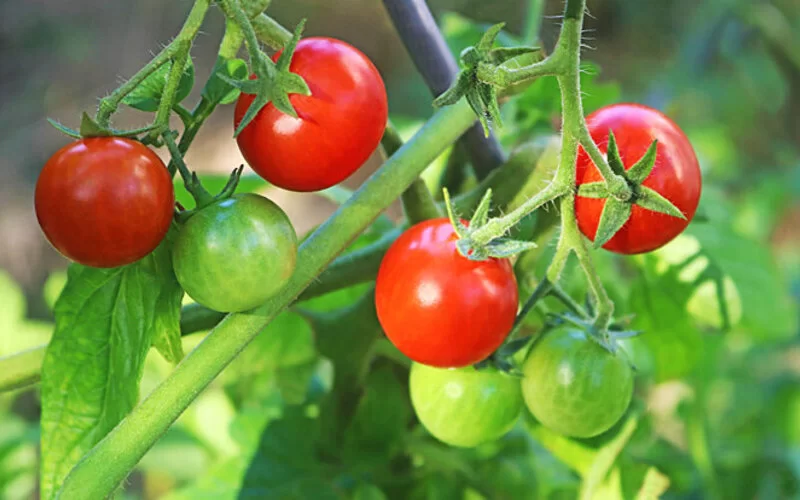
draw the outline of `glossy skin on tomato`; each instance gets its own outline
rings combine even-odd
[[[520,414],[523,404],[519,379],[490,369],[478,371],[472,367],[457,369],[442,369],[414,363],[411,368],[409,385],[412,404],[418,419],[432,436],[449,445],[461,447],[472,447],[498,439],[511,430]]]
[[[189,218],[179,232],[173,247],[173,266],[179,282],[189,296],[197,302],[211,309],[223,312],[240,312],[259,306],[286,284],[294,271],[297,254],[297,239],[294,229],[285,213],[271,201],[256,194],[236,194],[230,198],[207,206]]]
[[[626,360],[609,352],[596,343],[587,339],[584,331],[562,327],[548,332],[534,344],[523,366],[522,390],[526,405],[537,420],[550,429],[570,437],[586,438],[598,435],[611,428],[624,414],[632,398],[634,373]]]
[[[174,210],[174,193],[172,180],[163,162],[154,152],[139,142],[121,137],[97,137],[77,140],[60,149],[46,163],[38,179],[35,192],[35,206],[37,218],[47,239],[62,255],[82,265],[103,268],[118,267],[132,263],[144,257],[154,250],[164,238],[170,226]]]
[[[513,326],[518,304],[518,290],[511,264],[507,259],[489,259],[481,262],[469,260],[460,255],[455,245],[457,237],[448,219],[440,218],[422,222],[405,231],[388,250],[381,264],[376,282],[376,307],[379,320],[389,340],[408,357],[417,362],[438,367],[462,367],[476,363],[486,358],[502,343]]]
[[[657,110],[637,104],[618,104],[602,108],[587,117],[589,131],[602,152],[606,153],[609,130],[613,130],[623,164],[627,170],[636,163],[645,153],[654,139],[658,139],[657,152],[654,168],[643,184],[659,193],[670,201],[686,216],[686,220],[653,211],[634,205],[629,220],[602,248],[624,254],[636,254],[652,251],[666,244],[682,232],[693,218],[700,199],[702,179],[698,161],[689,140],[673,121]],[[605,199],[594,199],[577,196],[575,206],[579,228],[587,237],[593,240],[596,234]],[[578,154],[576,178],[579,185],[603,180],[602,176],[581,146]]]
[[[378,146],[387,122],[388,112],[387,97],[383,81],[377,69],[365,55],[347,43],[332,38],[304,38],[298,43],[289,70],[303,77],[312,92],[310,96],[294,94],[288,96],[299,118],[294,118],[279,111],[272,103],[268,103],[238,136],[237,141],[242,154],[255,172],[276,186],[293,191],[315,191],[325,189],[341,182],[357,170]],[[235,107],[234,127],[237,127],[253,100],[254,95],[242,94]]]

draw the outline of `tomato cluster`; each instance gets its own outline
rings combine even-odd
[[[384,256],[376,279],[375,298],[378,319],[390,341],[414,362],[410,374],[410,396],[420,422],[437,438],[454,446],[473,446],[499,438],[513,427],[524,404],[542,424],[564,435],[583,438],[597,435],[611,428],[625,413],[633,393],[633,373],[627,362],[580,330],[558,327],[536,340],[524,362],[521,379],[487,366],[474,367],[498,351],[515,324],[519,298],[512,262],[505,258],[466,258],[456,244],[459,237],[448,218],[437,218],[416,224],[401,235]],[[387,97],[379,72],[361,52],[343,42],[327,38],[307,38],[298,44],[289,69],[304,78],[312,94],[289,96],[298,117],[288,116],[268,103],[238,135],[238,145],[251,167],[271,184],[294,191],[314,191],[330,187],[349,177],[378,146],[387,120]],[[42,170],[35,193],[36,213],[46,237],[64,256],[87,266],[116,267],[133,263],[156,249],[171,226],[175,202],[171,177],[159,157],[139,141],[117,137],[96,137],[77,140],[55,153]],[[238,312],[255,308],[284,287],[293,275],[297,256],[297,236],[286,214],[269,199],[252,193],[219,197],[184,215],[172,248],[174,273],[186,293],[199,303],[217,311]],[[670,241],[686,227],[696,210],[700,194],[700,169],[690,144],[678,127],[661,113],[642,106],[625,104],[603,108],[588,117],[590,133],[601,149],[607,149],[611,131],[615,135],[620,157],[627,169],[646,152],[653,140],[659,140],[654,166],[642,185],[660,194],[687,216],[683,219],[634,206],[629,219],[603,247],[611,251],[628,254],[650,251]],[[579,230],[592,239],[596,234],[606,200],[576,196],[575,207]],[[584,150],[579,151],[575,175],[579,185],[601,181],[602,177]],[[240,123],[255,97],[242,93],[235,107],[234,127]]]

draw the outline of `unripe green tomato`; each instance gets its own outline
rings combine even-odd
[[[472,367],[456,369],[441,369],[414,362],[410,375],[410,396],[416,415],[425,428],[437,439],[452,446],[471,447],[500,438],[514,426],[522,407],[522,398],[519,379],[491,369],[477,370]]]
[[[525,403],[535,418],[545,426],[566,436],[584,438],[599,435],[613,426],[624,414],[632,398],[633,386],[633,372],[628,362],[620,356],[611,353],[596,343],[586,338],[585,332],[564,327],[560,327],[546,333],[534,344],[523,366],[524,377],[521,384]]]
[[[256,194],[236,194],[229,198],[205,207],[190,217],[180,230],[174,244],[172,258],[176,277],[188,295],[197,302],[211,309],[223,312],[240,312],[259,306],[286,284],[294,271],[297,254],[297,239],[294,229],[285,213],[271,201]]]

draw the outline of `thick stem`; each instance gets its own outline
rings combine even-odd
[[[425,126],[378,170],[366,183],[301,245],[295,274],[284,289],[262,306],[247,313],[228,315],[176,368],[163,382],[81,460],[66,478],[61,492],[62,498],[102,498],[113,491],[146,452],[199,394],[278,313],[286,307],[313,281],[320,271],[383,211],[418,176],[420,172],[473,123],[475,115],[466,103],[462,102],[437,112]]]
[[[47,346],[42,346],[6,357],[0,358],[0,366],[2,366],[2,370],[0,370],[0,393],[33,385],[39,381],[41,368]]]
[[[275,50],[280,50],[292,39],[292,33],[278,23],[273,19],[265,14],[261,14],[252,20],[252,24],[258,39],[266,45]]]
[[[186,42],[191,43],[197,35],[209,8],[211,0],[196,0],[182,28],[174,40],[131,78],[111,94],[100,101],[96,119],[100,125],[107,126],[111,115],[115,112],[123,98],[133,90],[152,73],[176,55],[181,48]]]
[[[244,34],[236,23],[229,19],[226,19],[226,25],[225,30],[218,53],[222,57],[226,59],[232,59],[236,57],[244,40]]]
[[[191,40],[176,40],[176,47],[175,54],[172,58],[172,64],[161,97],[154,122],[156,127],[150,132],[151,137],[155,138],[169,128],[169,122],[170,114],[174,106],[175,96],[185,69],[191,46]]]

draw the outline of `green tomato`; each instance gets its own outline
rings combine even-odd
[[[543,425],[567,436],[584,438],[598,435],[612,427],[623,415],[631,401],[633,389],[633,372],[628,362],[588,339],[583,331],[562,327],[546,333],[534,344],[523,366],[524,377],[521,385],[525,402],[532,413]]]
[[[412,404],[419,420],[430,433],[439,440],[452,446],[471,447],[500,438],[514,426],[522,407],[522,398],[519,379],[490,369],[478,371],[472,367],[457,369],[441,369],[414,362],[410,374],[410,393]]]
[[[173,248],[173,265],[177,279],[188,295],[197,302],[211,309],[223,312],[238,312],[251,309],[266,301],[287,283],[295,268],[297,253],[297,239],[294,229],[285,213],[271,201],[256,194],[239,194],[205,207],[189,218],[179,232]]]

